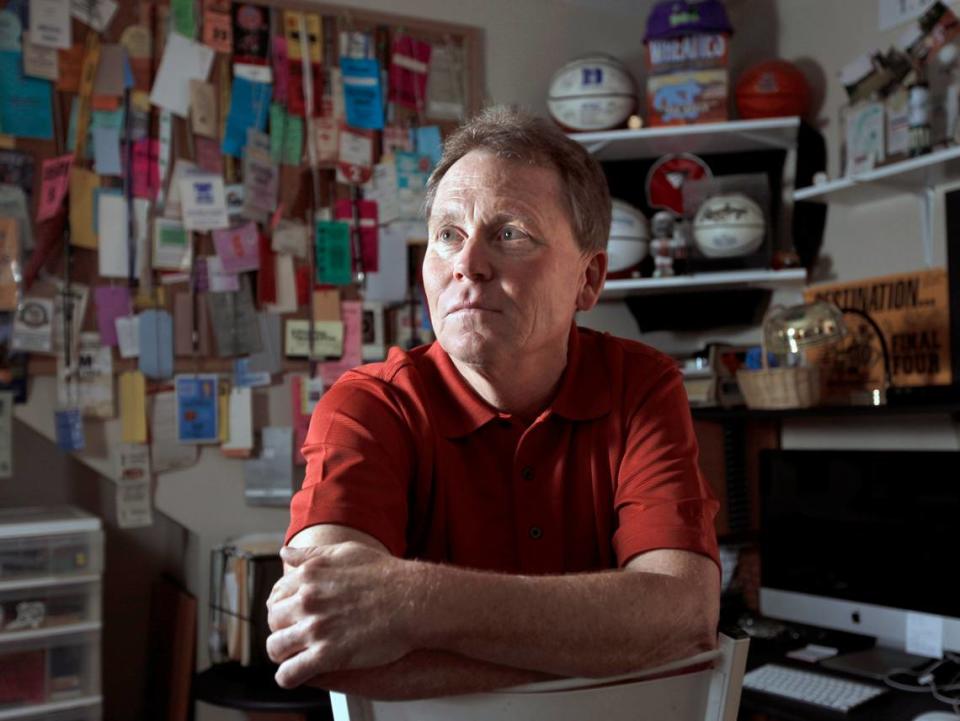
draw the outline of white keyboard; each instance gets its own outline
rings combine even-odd
[[[820,673],[806,671],[774,664],[767,664],[748,672],[743,678],[743,688],[783,697],[837,711],[845,712],[887,691],[884,687],[849,680]]]

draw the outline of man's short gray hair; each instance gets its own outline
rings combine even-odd
[[[606,178],[599,163],[578,143],[570,139],[553,123],[530,113],[502,106],[493,106],[485,109],[467,121],[446,139],[441,159],[428,180],[425,199],[425,213],[428,220],[440,181],[452,166],[471,151],[482,150],[504,159],[515,160],[532,166],[553,168],[559,173],[575,239],[585,254],[606,249],[611,223],[611,202]]]

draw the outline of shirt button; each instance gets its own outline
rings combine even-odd
[[[541,528],[537,526],[532,526],[529,531],[530,537],[534,540],[538,540],[542,537],[543,533]]]
[[[533,480],[534,476],[534,470],[532,466],[526,465],[521,470],[521,476],[524,480],[528,481]]]

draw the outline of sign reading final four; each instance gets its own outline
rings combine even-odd
[[[893,386],[918,386],[943,385],[952,383],[948,276],[945,268],[932,269],[839,283],[815,285],[805,291],[805,301],[826,300],[842,308],[852,308],[868,314],[883,331],[890,355],[890,367]],[[809,351],[810,357],[822,365],[825,394],[832,396],[877,385],[883,379],[883,360],[879,341],[870,325],[855,314],[847,314],[844,319],[850,332],[845,341]]]

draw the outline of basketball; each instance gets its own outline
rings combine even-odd
[[[647,254],[649,235],[647,219],[639,210],[624,201],[612,199],[612,220],[607,249],[608,255],[608,272],[615,273],[630,269],[642,260]]]
[[[612,129],[622,126],[634,111],[637,103],[636,92],[632,77],[624,65],[615,58],[603,55],[593,55],[568,62],[554,74],[549,87],[548,109],[555,121],[569,131],[591,131]]]
[[[736,85],[735,96],[738,112],[741,118],[748,119],[795,116],[804,116],[809,109],[810,91],[805,76],[794,64],[783,60],[768,60],[753,66],[745,71],[740,77]]]
[[[759,248],[763,240],[765,232],[765,223],[762,210],[756,202],[742,193],[730,193],[709,198],[699,208],[694,218],[693,229],[695,243],[704,256],[711,258],[727,258],[749,255]]]

